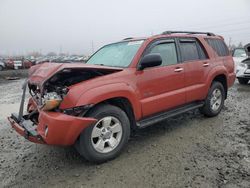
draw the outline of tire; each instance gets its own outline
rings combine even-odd
[[[1,72],[4,68],[1,64],[0,66],[0,70]]]
[[[248,83],[249,79],[243,78],[238,78],[239,83],[245,85]]]
[[[208,117],[212,117],[217,116],[220,112],[224,104],[225,96],[225,90],[223,86],[220,82],[213,82],[211,87],[210,88],[206,100],[205,98],[205,103],[203,107],[200,110],[204,115]]]
[[[130,122],[125,112],[119,108],[111,105],[106,104],[104,105],[100,105],[92,109],[87,115],[88,117],[92,117],[97,119],[98,121],[94,124],[88,127],[80,134],[80,138],[76,144],[76,148],[83,157],[89,161],[97,163],[101,163],[116,158],[121,152],[124,147],[128,141],[130,134]]]

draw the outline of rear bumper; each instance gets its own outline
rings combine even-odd
[[[24,116],[22,120],[18,121],[17,119],[12,116],[8,118],[12,127],[22,136],[23,136],[31,142],[44,144],[66,146],[73,145],[80,134],[84,129],[96,121],[96,119],[84,117],[84,118],[79,117],[71,116],[57,112],[50,112],[40,111],[38,121],[39,121],[38,125],[34,124],[31,127],[31,121]]]

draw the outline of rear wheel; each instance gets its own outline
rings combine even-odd
[[[249,82],[249,79],[243,78],[238,78],[239,83],[245,85]]]
[[[80,154],[88,160],[94,162],[98,162],[98,163],[107,161],[112,159],[118,156],[121,152],[127,142],[130,135],[130,122],[125,112],[119,108],[115,106],[109,105],[100,105],[95,108],[89,112],[88,116],[91,117],[96,118],[98,121],[94,124],[88,127],[81,133],[77,148]]]
[[[1,72],[4,68],[1,64],[0,66],[0,70]]]
[[[223,86],[220,82],[213,82],[213,83],[210,89],[209,90],[204,106],[201,108],[201,112],[206,116],[211,117],[215,116],[219,114],[224,104],[225,96],[225,90]]]

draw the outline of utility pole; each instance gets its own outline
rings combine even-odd
[[[94,44],[93,39],[91,43],[92,49],[92,55],[94,52]]]

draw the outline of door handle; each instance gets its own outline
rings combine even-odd
[[[208,67],[209,65],[209,63],[203,63],[203,67]]]
[[[174,72],[180,72],[184,70],[183,68],[179,67],[175,69]]]

